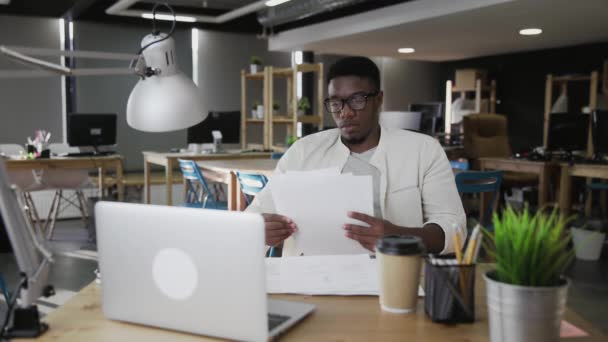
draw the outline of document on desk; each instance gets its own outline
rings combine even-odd
[[[313,256],[273,258],[266,258],[267,293],[281,293],[315,295],[378,295],[378,273],[376,259],[370,258],[369,254],[351,255]]]
[[[338,174],[338,169],[280,174],[273,176],[272,195],[278,214],[292,218],[298,227],[298,231],[293,236],[293,245],[289,246],[290,255],[324,255],[347,254],[359,254],[368,252],[359,243],[346,237],[345,232],[342,228],[345,223],[352,223],[364,226],[368,224],[347,217],[347,212],[352,211],[373,215],[373,193],[371,176],[359,176]]]
[[[304,256],[273,258],[266,258],[266,283],[267,293],[273,294],[335,295],[379,295],[379,280],[377,259],[373,258],[368,254],[358,254],[356,255]],[[419,286],[418,295],[424,297],[424,290]]]

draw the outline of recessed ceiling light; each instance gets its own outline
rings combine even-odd
[[[192,17],[185,16],[181,16],[177,15],[179,16],[175,16],[175,21],[182,22],[196,22],[196,18]],[[174,21],[174,17],[173,15],[161,14],[156,14],[155,17],[158,20]],[[154,14],[150,13],[145,13],[141,15],[141,16],[146,19],[152,19]]]
[[[267,0],[265,4],[266,6],[271,7],[279,5],[287,2],[292,0]]]
[[[406,48],[399,48],[398,51],[400,53],[408,54],[409,53],[414,53],[416,49],[408,47]]]
[[[519,32],[520,35],[538,35],[542,33],[542,29],[538,28],[529,28],[525,29],[521,29]]]

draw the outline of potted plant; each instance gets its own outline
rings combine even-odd
[[[541,212],[531,215],[526,205],[523,211],[517,212],[510,207],[506,208],[500,217],[495,213],[493,220],[494,232],[484,231],[487,251],[490,257],[495,258],[497,268],[484,274],[487,296],[490,337],[491,342],[531,342],[558,341],[560,324],[566,303],[568,280],[561,275],[573,259],[573,251],[567,248],[571,238],[565,228],[568,221],[555,210],[549,215]]]
[[[273,105],[273,115],[278,115],[279,110],[280,108],[280,104],[279,106],[278,102],[274,102]]]
[[[303,97],[298,101],[297,110],[297,115],[300,116],[304,115],[307,110],[310,109],[310,103],[307,97]]]
[[[606,236],[606,228],[601,220],[589,220],[585,222],[580,220],[578,220],[572,224],[571,231],[576,258],[581,260],[594,261],[599,260]]]
[[[251,111],[252,109],[251,115],[253,119],[258,118],[258,106],[260,106],[261,105],[259,101],[256,100],[252,106]]]
[[[250,72],[253,74],[261,71],[262,61],[259,56],[251,56],[250,61]]]

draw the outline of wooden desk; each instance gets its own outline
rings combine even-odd
[[[588,164],[575,164],[571,165],[567,163],[562,163],[561,165],[560,187],[559,200],[559,207],[561,212],[568,217],[571,207],[571,199],[572,177],[582,177],[593,178],[608,179],[608,165]]]
[[[76,157],[56,157],[45,159],[19,160],[14,160],[10,159],[5,161],[8,170],[19,170],[28,169],[32,170],[45,169],[98,169],[98,174],[97,181],[100,193],[103,194],[103,190],[105,186],[105,175],[108,170],[114,170],[116,173],[118,197],[118,201],[123,201],[124,196],[123,173],[123,157],[119,155],[113,155],[109,156],[98,156]]]
[[[551,170],[556,167],[554,163],[542,161],[532,161],[524,159],[502,158],[479,158],[479,161],[481,170],[500,170],[536,174],[539,176],[538,205],[540,207],[544,206],[548,201],[548,194],[550,183]]]
[[[236,175],[236,171],[262,174],[270,178],[279,160],[265,159],[233,159],[231,160],[223,160],[213,161],[201,160],[197,161],[198,166],[206,177],[214,181],[227,184],[228,188],[228,210],[244,210],[243,194],[241,192]]]
[[[240,151],[230,151],[226,153],[206,154],[195,154],[190,152],[178,153],[163,153],[161,152],[143,151],[144,161],[144,203],[150,203],[150,171],[151,165],[165,166],[166,191],[167,205],[172,205],[172,188],[173,170],[178,167],[177,159],[202,160],[215,160],[238,159],[269,159],[271,154],[270,152],[241,153]]]
[[[281,340],[288,341],[470,341],[488,341],[488,328],[485,289],[479,270],[476,279],[476,322],[472,324],[444,325],[433,323],[424,315],[422,298],[418,304],[418,309],[415,314],[397,315],[384,312],[380,310],[377,296],[324,296],[272,295],[273,298],[300,301],[314,304],[318,307],[313,314],[288,331]],[[42,319],[50,325],[50,330],[39,339],[30,341],[113,341],[213,341],[217,339],[108,320],[103,317],[100,305],[100,290],[97,284],[93,283],[82,290],[64,305]],[[566,320],[589,333],[589,337],[582,338],[560,339],[560,341],[589,342],[606,341],[606,336],[571,310],[566,310],[565,316]]]

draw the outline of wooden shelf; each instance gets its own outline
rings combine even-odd
[[[263,129],[264,150],[274,146],[274,133],[273,124],[286,129],[286,136],[297,136],[298,122],[317,125],[319,130],[323,129],[324,116],[323,99],[325,85],[322,63],[308,63],[298,65],[292,68],[265,66],[263,72],[252,74],[241,70],[241,143],[243,147],[247,144],[247,124],[261,124]],[[296,116],[298,101],[298,91],[295,77],[299,72],[307,73],[312,72],[316,74],[316,97],[313,111],[318,114],[312,116]],[[264,119],[255,119],[250,116],[248,109],[252,105],[247,100],[247,91],[246,80],[263,80],[263,88]],[[281,106],[283,113],[274,115],[272,107],[275,102],[274,86],[276,78],[284,78],[286,85],[285,105]]]
[[[258,72],[254,74],[248,73],[246,73],[245,76],[246,79],[256,79],[263,80],[264,78],[264,72]]]
[[[316,115],[301,115],[303,116],[298,116],[296,121],[308,124],[316,124],[320,122],[320,117]],[[273,119],[273,123],[282,123],[291,124],[295,121],[294,120],[293,116],[274,116]]]
[[[553,82],[561,82],[580,81],[590,81],[591,77],[587,75],[574,75],[570,76],[561,76],[555,77],[553,78]]]

